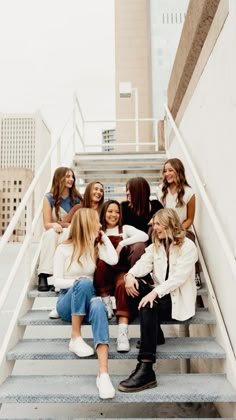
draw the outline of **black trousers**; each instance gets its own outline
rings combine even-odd
[[[141,308],[139,312],[140,324],[140,334],[141,344],[138,357],[139,361],[145,360],[149,360],[155,364],[156,358],[156,347],[161,335],[163,335],[160,325],[163,321],[171,320],[172,305],[170,293],[162,298],[157,298],[153,303],[152,309],[149,304]],[[138,306],[138,304],[141,299],[152,290],[150,286],[139,279],[139,290],[140,294],[138,298],[133,299],[133,306],[135,303],[136,309]]]

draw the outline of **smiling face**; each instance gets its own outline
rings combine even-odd
[[[166,230],[164,226],[160,224],[160,223],[157,217],[154,217],[153,223],[152,228],[153,226],[153,229],[160,240],[166,238]]]
[[[101,200],[103,197],[104,193],[103,186],[99,183],[95,183],[91,190],[91,198],[92,202],[96,203],[98,204]]]
[[[116,203],[112,203],[108,206],[105,217],[106,225],[107,229],[112,228],[118,225],[120,217],[120,211],[119,207]]]
[[[67,171],[65,175],[64,183],[65,187],[66,188],[71,189],[74,183],[74,176],[72,171]]]
[[[163,174],[163,176],[166,180],[168,184],[177,184],[177,179],[176,172],[169,162],[167,162],[164,167]]]

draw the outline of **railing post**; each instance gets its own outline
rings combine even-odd
[[[157,119],[154,119],[154,130],[155,146],[155,151],[158,151],[159,150],[158,139],[158,123]]]
[[[30,247],[32,240],[32,230],[33,210],[33,201],[34,193],[33,193],[30,198],[27,204],[26,209],[26,235],[29,239],[29,241],[28,245],[26,249],[26,258],[25,262],[26,266],[26,278],[30,278],[31,272],[31,268],[30,251]]]
[[[138,121],[139,115],[139,111],[138,96],[138,92],[137,88],[132,88],[133,92],[134,90],[134,94],[135,112],[135,137],[136,151],[139,151],[139,119]]]

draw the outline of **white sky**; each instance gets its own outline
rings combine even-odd
[[[62,127],[71,108],[71,101],[73,93],[76,89],[86,119],[109,119],[114,118],[114,108],[115,104],[114,93],[114,0],[0,0],[0,112],[33,112],[40,109],[52,132]]]

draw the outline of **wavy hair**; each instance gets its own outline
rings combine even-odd
[[[98,229],[99,217],[97,211],[93,209],[87,208],[80,208],[75,212],[71,223],[70,232],[67,240],[62,243],[68,244],[72,244],[73,248],[73,251],[70,262],[69,267],[76,257],[78,264],[82,265],[80,260],[82,256],[86,255],[91,257],[95,264],[97,260],[98,256],[98,243],[97,239],[98,235]]]
[[[162,174],[163,179],[162,184],[162,195],[161,200],[163,205],[165,206],[166,202],[166,196],[168,192],[168,189],[169,185],[164,175],[165,167],[167,163],[169,163],[173,169],[176,175],[177,183],[177,203],[176,207],[181,207],[185,204],[184,203],[183,199],[185,191],[185,186],[191,187],[190,186],[187,181],[185,174],[185,169],[183,163],[177,158],[171,158],[173,159],[168,159],[164,164]]]
[[[135,215],[140,216],[144,216],[147,218],[149,217],[150,209],[150,186],[146,179],[142,177],[136,177],[128,180],[126,184],[126,190],[129,189],[131,202],[130,201],[130,206]]]
[[[106,218],[106,214],[109,206],[112,204],[116,204],[119,210],[120,215],[118,223],[118,226],[122,226],[122,218],[121,207],[120,203],[116,200],[109,200],[105,202],[102,208],[100,216],[100,221],[102,226],[102,230],[106,230],[107,226]]]
[[[91,208],[92,203],[91,194],[93,188],[95,184],[99,184],[102,186],[103,190],[103,195],[98,205],[98,209],[97,210],[99,214],[100,214],[104,201],[104,186],[100,181],[94,180],[96,181],[93,181],[88,184],[87,184],[83,197],[83,207],[86,208]]]
[[[72,171],[74,181],[72,186],[69,190],[70,201],[72,206],[76,204],[75,200],[77,196],[82,202],[82,197],[78,190],[76,189],[75,184],[75,175],[72,169],[68,167],[58,167],[55,171],[53,177],[50,192],[54,201],[55,211],[57,217],[59,220],[59,210],[61,199],[62,194],[65,187],[66,174],[70,171],[71,173]]]
[[[156,212],[153,217],[153,221],[157,220],[165,229],[167,243],[171,242],[179,247],[181,247],[184,241],[186,235],[186,231],[182,226],[179,217],[174,209],[164,208],[166,209],[161,209]],[[159,239],[157,234],[154,229],[152,232],[152,241],[155,247],[159,247],[163,240],[164,239]]]

